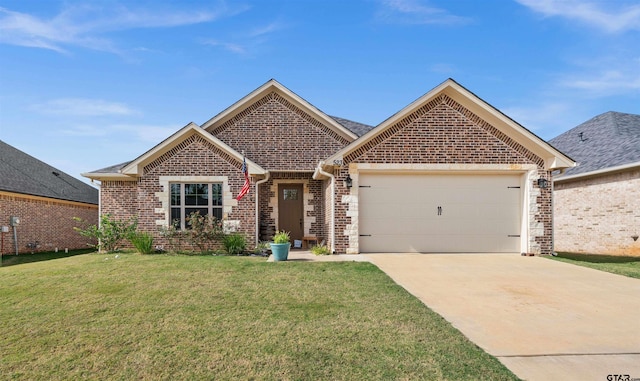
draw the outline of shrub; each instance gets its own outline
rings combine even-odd
[[[260,241],[256,246],[256,247],[253,252],[254,254],[259,255],[266,256],[268,251],[270,250],[270,247],[269,242],[264,241]]]
[[[310,248],[310,250],[311,252],[316,255],[330,255],[331,253],[331,251],[329,247],[325,245],[315,245]]]
[[[160,228],[160,236],[166,239],[169,252],[178,252],[185,253],[185,246],[189,245],[192,249],[196,249],[195,252],[200,254],[209,253],[220,247],[217,243],[224,238],[223,226],[222,221],[208,215],[202,216],[197,211],[186,217],[187,228],[182,230],[174,225]]]
[[[129,238],[130,241],[139,253],[144,254],[150,254],[154,252],[153,241],[153,237],[150,233],[144,232],[138,232],[131,235]]]
[[[136,232],[137,226],[137,221],[134,217],[127,221],[113,219],[110,214],[103,214],[100,218],[100,222],[99,226],[91,225],[84,228],[73,227],[80,235],[92,238],[97,240],[97,245],[90,245],[96,248],[100,251],[113,252],[118,250],[122,241],[131,237]],[[85,225],[86,221],[74,216],[74,220]]]
[[[194,212],[189,215],[186,220],[189,227],[182,232],[187,242],[198,249],[201,253],[212,249],[215,243],[221,240],[224,236],[222,221],[208,215],[203,216],[198,213],[200,212]]]
[[[288,243],[290,242],[290,239],[289,232],[283,231],[276,231],[276,233],[273,238],[273,242],[277,244]]]
[[[232,233],[224,236],[222,242],[226,252],[230,255],[236,255],[241,254],[245,251],[246,247],[246,239],[244,235],[237,233]]]

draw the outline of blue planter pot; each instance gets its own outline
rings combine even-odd
[[[283,244],[270,243],[271,248],[274,261],[285,261],[287,260],[290,247],[290,243],[281,243]]]

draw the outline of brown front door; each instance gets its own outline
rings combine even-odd
[[[289,231],[291,240],[301,240],[303,237],[303,228],[304,224],[303,215],[303,184],[279,184],[278,189],[278,226],[279,230]]]

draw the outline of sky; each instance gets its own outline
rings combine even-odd
[[[640,0],[356,0],[114,1],[0,0],[0,140],[86,182],[80,174],[134,159],[192,121],[200,125],[273,78],[327,114],[375,126],[450,77],[546,141],[606,111],[640,114]]]

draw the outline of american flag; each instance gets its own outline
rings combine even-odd
[[[250,191],[250,179],[248,173],[248,168],[246,162],[246,158],[243,158],[243,162],[242,171],[244,175],[245,181],[243,186],[240,191],[240,192],[236,198],[236,200],[239,200]]]

